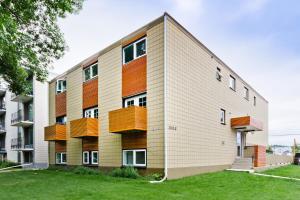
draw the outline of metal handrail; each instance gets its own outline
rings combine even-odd
[[[23,137],[17,137],[19,138],[15,138],[11,139],[11,149],[33,149],[33,144],[25,144],[25,141]]]
[[[28,117],[25,118],[23,110],[18,110],[17,112],[13,113],[12,112],[11,119],[11,124],[12,124],[22,121],[33,121],[32,117],[29,117],[33,115],[29,115],[31,114],[29,112]]]
[[[5,124],[3,123],[0,124],[0,129],[1,131],[5,131],[6,129],[5,128]]]

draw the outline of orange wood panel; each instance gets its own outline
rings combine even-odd
[[[56,141],[55,144],[55,152],[66,152],[66,141]]]
[[[126,133],[122,134],[122,149],[138,149],[147,148],[147,134],[146,132],[142,132],[138,134],[128,133]]]
[[[136,131],[147,131],[147,109],[144,107],[131,106],[131,107],[124,108],[112,111],[109,112],[109,131],[112,133],[120,133]]]
[[[94,78],[96,79],[93,79],[83,83],[83,109],[84,109],[97,106],[98,104],[98,78]]]
[[[74,120],[70,122],[70,127],[71,137],[86,137],[90,136],[94,137],[98,137],[98,119],[92,118],[82,118],[80,119]]]
[[[266,147],[264,146],[257,145],[255,146],[254,147],[254,167],[261,167],[266,166]]]
[[[252,126],[262,130],[263,129],[263,125],[262,122],[259,121],[249,116],[243,116],[245,117],[241,117],[233,118],[231,120],[231,127],[248,126]]]
[[[146,92],[147,88],[147,77],[146,79],[147,71],[147,66],[146,68],[147,62],[147,56],[144,56],[123,65],[122,70],[122,95],[123,97],[130,96],[141,93]]]
[[[44,135],[45,141],[51,141],[62,140],[66,140],[66,125],[54,124],[56,125],[49,126],[44,128],[44,132],[45,136]]]
[[[124,47],[142,38],[146,36],[146,33],[144,32],[142,32],[140,33],[135,36],[130,38],[131,39],[126,39],[122,42],[122,46]]]
[[[86,137],[82,139],[82,151],[98,151],[98,138],[96,137]]]
[[[65,92],[57,94],[56,95],[55,99],[56,113],[56,117],[65,116],[66,114],[66,90]]]

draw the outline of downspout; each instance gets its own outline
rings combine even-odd
[[[167,39],[167,15],[168,14],[164,13],[164,95],[163,99],[164,103],[163,102],[164,108],[163,107],[164,117],[164,156],[164,176],[161,180],[157,181],[150,181],[150,183],[161,183],[167,180],[168,174],[168,170],[167,149],[168,151],[167,144],[167,139],[166,116],[166,97],[167,91],[166,93],[167,77],[166,73],[167,67],[167,50],[166,52],[167,45],[166,37]]]

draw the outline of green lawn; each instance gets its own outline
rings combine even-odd
[[[240,199],[247,200],[257,200],[261,199],[266,200],[286,200],[290,199],[292,200],[299,199],[300,195],[300,182],[256,176],[250,174],[237,172],[222,172],[200,175],[177,180],[168,181],[162,184],[150,184],[147,180],[141,179],[132,179],[114,178],[109,176],[99,175],[77,175],[71,172],[49,170],[29,171],[22,172],[0,173],[0,200],[9,199],[53,199],[57,200],[62,199],[68,199],[72,200],[81,199],[118,199],[143,200],[160,199],[158,200],[179,199],[228,200]]]
[[[268,170],[262,173],[266,174],[280,176],[296,178],[299,178],[300,180],[300,166],[292,165],[287,165],[289,166],[282,167],[275,169]]]

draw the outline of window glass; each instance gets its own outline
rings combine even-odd
[[[83,151],[83,164],[89,164],[89,152],[85,151],[84,153]]]
[[[130,61],[134,59],[134,47],[135,46],[131,45],[125,48],[124,49],[124,63],[130,62]]]
[[[128,165],[133,165],[133,151],[125,151],[125,164]]]
[[[95,109],[94,112],[94,118],[98,118],[98,109]]]
[[[147,107],[146,106],[146,97],[143,97],[139,98],[139,106]]]
[[[136,57],[142,56],[142,55],[146,54],[146,41],[145,39],[137,43],[136,44]]]
[[[86,68],[84,71],[85,77],[85,81],[89,80],[91,78],[90,75],[90,68]]]
[[[57,164],[61,164],[61,154],[60,153],[56,153],[56,162]]]
[[[249,92],[248,88],[244,87],[244,97],[245,99],[249,99]]]
[[[225,124],[225,119],[226,121],[225,116],[225,110],[221,109],[221,113],[219,114],[221,114],[220,119],[221,124]]]
[[[145,152],[146,151],[136,151],[136,164],[138,165],[142,165],[146,164],[146,160],[145,157],[146,159]]]
[[[66,120],[67,120],[66,116],[61,116],[63,117],[57,117],[56,119],[56,123],[59,124],[66,124]]]
[[[62,163],[66,163],[67,159],[66,161],[66,153],[62,153],[61,157],[62,159]]]
[[[127,101],[127,107],[132,106],[134,106],[134,100],[129,100],[131,101]]]
[[[231,89],[235,90],[236,88],[236,81],[234,77],[230,76],[229,85]]]
[[[84,111],[84,117],[87,118],[98,118],[98,108],[90,108],[92,109],[88,109]]]
[[[94,77],[98,75],[98,65],[96,64],[92,66],[92,77]]]
[[[98,152],[97,151],[93,151],[92,154],[92,164],[98,164]]]

